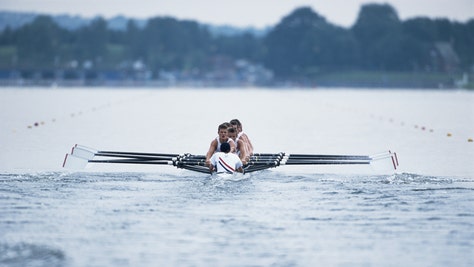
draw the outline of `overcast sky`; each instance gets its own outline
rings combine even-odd
[[[423,16],[432,18],[441,17],[462,22],[474,17],[474,0],[315,0],[311,1],[297,0],[0,0],[0,11],[19,11],[36,12],[48,14],[61,14],[80,15],[86,17],[92,17],[98,15],[108,18],[118,15],[137,18],[147,18],[157,16],[170,16],[180,19],[187,19],[196,20],[203,23],[224,24],[243,27],[247,26],[262,27],[275,25],[285,16],[298,7],[309,6],[319,14],[323,16],[331,23],[346,27],[351,26],[356,20],[361,4],[372,3],[389,3],[397,10],[399,17],[403,20],[414,17]]]

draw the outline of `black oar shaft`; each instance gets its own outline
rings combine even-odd
[[[112,151],[97,151],[96,154],[100,153],[103,154],[125,155],[134,156],[132,155],[139,156],[160,156],[171,157],[175,157],[179,156],[179,154],[163,153],[153,153],[135,152],[130,152]]]
[[[145,161],[141,160],[125,159],[112,160],[112,159],[106,160],[108,159],[103,159],[105,160],[88,160],[89,163],[109,163],[136,164],[145,164],[164,165],[173,165],[173,161]]]
[[[201,166],[188,165],[184,165],[182,166],[178,166],[178,168],[182,168],[185,169],[202,173],[211,173],[209,169],[209,168]]]
[[[368,156],[364,155],[330,155],[308,154],[289,154],[287,155],[283,153],[279,153],[281,154],[255,154],[251,156],[252,159],[256,159],[277,158],[300,159],[324,159],[345,160],[368,160],[372,159]]]
[[[299,160],[296,160],[292,161],[288,161],[281,164],[282,165],[355,165],[366,164],[370,164],[370,161],[339,161],[325,160],[315,161]]]
[[[246,172],[252,172],[276,167],[282,165],[364,165],[369,164],[375,159],[389,157],[384,155],[371,157],[364,155],[342,155],[320,154],[289,154],[281,152],[282,153],[256,153],[249,157],[244,168]],[[119,151],[110,151],[104,150],[98,151],[77,145],[77,148],[87,151],[94,156],[103,157],[99,159],[89,159],[88,162],[93,163],[111,163],[134,164],[171,165],[188,170],[205,173],[210,173],[205,161],[207,156],[201,155],[162,153],[127,152]]]
[[[260,165],[262,166],[255,165],[253,166],[249,166],[245,168],[244,169],[245,173],[247,173],[263,170],[275,167],[276,166],[272,166],[266,165],[268,166]]]
[[[98,152],[100,153],[95,153],[95,156],[109,157],[122,158],[127,158],[143,160],[172,160],[173,158],[174,157],[166,156],[153,156],[141,155],[129,154],[125,154],[119,153],[121,154],[109,153],[104,153]]]

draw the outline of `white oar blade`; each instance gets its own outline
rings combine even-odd
[[[399,166],[397,154],[393,152],[389,151],[388,152],[382,153],[377,154],[376,156],[372,156],[372,158],[371,165],[375,167],[378,169],[393,170],[397,170],[398,166]]]
[[[385,159],[391,156],[391,152],[389,151],[383,151],[385,152],[381,152],[376,154],[370,155],[370,157],[372,160],[376,160]]]
[[[92,153],[97,153],[98,151],[96,149],[81,145],[77,144],[75,144],[74,148],[78,148],[83,150],[90,151]]]
[[[78,157],[74,155],[68,154],[66,154],[63,164],[63,167],[69,169],[74,169],[76,170],[85,168],[88,162],[88,160],[84,158]]]
[[[89,160],[89,159],[93,159],[95,155],[95,153],[89,150],[83,149],[83,148],[79,146],[76,146],[72,148],[71,156],[72,155]]]

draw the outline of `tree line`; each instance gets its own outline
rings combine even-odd
[[[461,23],[442,18],[434,19],[419,17],[401,21],[393,7],[387,4],[367,4],[362,6],[357,19],[352,27],[346,28],[334,25],[308,7],[298,8],[285,17],[266,34],[262,36],[245,33],[230,36],[214,35],[196,21],[180,20],[170,17],[156,17],[149,19],[144,27],[138,27],[131,19],[128,23],[126,30],[112,30],[107,27],[107,22],[102,18],[95,19],[92,23],[75,30],[67,30],[56,24],[50,16],[39,16],[32,22],[17,29],[5,28],[0,35],[0,69],[34,70],[80,68],[84,62],[90,62],[89,67],[99,70],[126,68],[139,61],[155,74],[160,71],[189,71],[204,73],[216,67],[212,62],[217,58],[233,61],[241,59],[262,65],[273,72],[277,78],[311,77],[323,72],[354,71],[442,72],[451,71],[473,71],[474,64],[474,19]],[[453,61],[453,67],[447,70],[444,61]]]

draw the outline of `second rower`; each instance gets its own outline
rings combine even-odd
[[[237,130],[234,128],[230,127],[229,129],[228,127],[228,137],[232,139],[234,141],[236,148],[236,153],[239,157],[244,165],[246,165],[250,156],[247,151],[247,147],[243,140],[237,138]]]
[[[224,123],[223,123],[218,126],[218,137],[211,141],[209,149],[206,155],[206,165],[209,166],[210,162],[210,158],[212,157],[215,152],[220,152],[220,148],[222,143],[229,143],[230,147],[231,147],[230,151],[231,153],[235,153],[236,149],[234,141],[230,138],[228,136],[228,130],[227,132],[228,127],[229,126]]]

